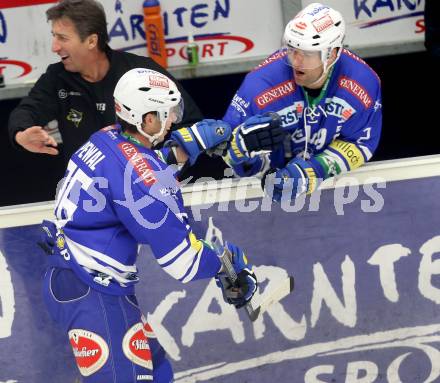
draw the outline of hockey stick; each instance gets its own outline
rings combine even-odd
[[[245,306],[246,311],[251,321],[255,321],[259,316],[261,314],[266,311],[268,307],[274,303],[278,302],[292,292],[294,288],[294,279],[292,276],[288,276],[262,301],[258,307],[254,308],[250,300]],[[209,221],[206,238],[211,241],[220,260],[227,276],[233,283],[237,280],[237,275],[231,261],[232,257],[227,247],[223,246],[222,232],[214,225],[212,217],[209,217]]]

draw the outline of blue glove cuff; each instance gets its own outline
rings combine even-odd
[[[205,119],[195,124],[188,128],[181,128],[171,133],[171,140],[177,142],[182,149],[188,154],[190,164],[193,165],[196,161],[201,152],[211,149],[229,140],[231,133],[231,128],[229,124],[221,120]]]
[[[243,163],[250,160],[250,157],[248,155],[247,149],[244,143],[243,139],[240,134],[242,124],[240,125],[234,129],[232,133],[232,138],[230,146],[227,152],[227,154],[224,158],[226,162],[230,165],[234,165]]]

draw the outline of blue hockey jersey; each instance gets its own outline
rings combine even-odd
[[[174,176],[174,170],[163,162],[159,153],[128,140],[122,135],[119,126],[110,126],[92,135],[89,141],[76,151],[69,162],[66,174],[58,191],[55,208],[56,246],[59,255],[51,257],[56,266],[72,268],[85,283],[99,290],[112,294],[133,294],[133,285],[138,281],[136,263],[138,244],[148,244],[161,267],[173,277],[183,282],[214,276],[220,270],[220,261],[212,249],[194,236],[188,223],[179,186]]]
[[[285,51],[277,51],[248,74],[233,99],[223,119],[234,127],[240,124],[253,115],[269,112],[275,112],[279,114],[282,124],[287,134],[283,148],[271,153],[269,158],[271,167],[282,168],[292,158],[300,156],[305,159],[311,159],[318,170],[317,177],[324,179],[360,166],[370,159],[378,145],[381,129],[381,97],[380,80],[374,71],[361,59],[344,48],[339,59],[331,70],[330,78],[318,98],[310,99],[304,89],[295,83],[293,71]],[[262,170],[264,159],[261,155],[245,163],[230,163],[240,176],[255,174]]]

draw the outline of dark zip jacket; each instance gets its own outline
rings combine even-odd
[[[109,71],[101,81],[94,83],[89,83],[82,78],[80,74],[66,71],[62,62],[49,65],[46,71],[38,80],[30,92],[11,113],[8,126],[10,139],[16,148],[20,147],[15,140],[16,133],[32,126],[44,126],[52,120],[56,120],[64,143],[60,149],[63,156],[66,160],[96,131],[115,122],[115,114],[113,96],[113,92],[117,82],[124,73],[133,68],[140,67],[155,70],[164,74],[175,81],[184,99],[184,114],[181,126],[189,126],[203,118],[202,113],[189,95],[175,79],[163,68],[150,58],[129,53],[113,50],[107,46],[106,53],[110,62]]]

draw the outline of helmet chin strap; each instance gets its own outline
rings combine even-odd
[[[157,145],[159,143],[158,141],[164,132],[166,128],[166,120],[161,120],[161,128],[159,132],[153,135],[151,135],[145,132],[142,128],[142,124],[136,125],[136,127],[138,131],[142,136],[146,137],[153,147]]]
[[[323,64],[323,71],[319,78],[308,86],[312,85],[312,86],[320,82],[321,81],[328,75],[329,71],[335,64],[338,60],[340,56],[341,52],[341,47],[338,52],[337,56],[333,62],[329,65],[327,65],[329,59],[325,60],[325,62],[322,58],[321,60]]]

